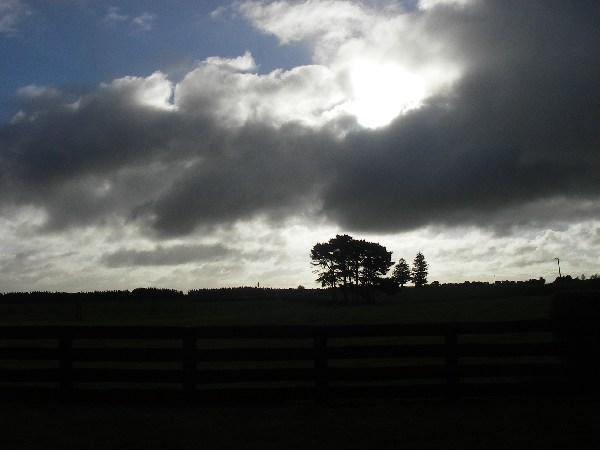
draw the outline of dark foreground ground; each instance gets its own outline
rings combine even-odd
[[[506,398],[415,400],[366,400],[336,401],[326,405],[318,405],[310,401],[263,404],[252,402],[199,403],[131,401],[85,401],[61,403],[57,401],[5,400],[0,403],[0,446],[2,450],[135,449],[276,449],[281,450],[304,449],[429,449],[446,448],[486,450],[495,449],[600,449],[600,400],[580,397]]]

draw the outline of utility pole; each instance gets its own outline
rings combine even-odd
[[[560,259],[557,257],[556,257],[553,259],[557,261],[557,262],[559,274],[559,279],[562,278],[560,266]]]

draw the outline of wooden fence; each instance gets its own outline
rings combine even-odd
[[[575,388],[565,353],[569,343],[558,337],[551,321],[521,321],[515,322],[344,326],[181,327],[118,327],[36,326],[0,327],[0,386],[3,392],[34,389],[51,391],[67,396],[111,392],[122,389],[152,392],[170,392],[184,397],[221,398],[230,395],[254,394],[262,398],[275,393],[300,396],[313,395],[318,399],[367,393],[389,395],[457,395],[470,393],[520,391],[561,392]]]

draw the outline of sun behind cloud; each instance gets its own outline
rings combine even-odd
[[[303,43],[312,49],[312,64],[331,72],[345,98],[332,108],[327,103],[321,108],[331,113],[322,117],[324,121],[341,116],[348,115],[355,117],[360,126],[371,129],[384,127],[403,114],[422,106],[427,98],[443,93],[459,79],[462,73],[462,63],[448,47],[444,37],[427,32],[426,18],[436,6],[454,7],[464,4],[467,0],[439,0],[420,3],[416,11],[391,2],[381,9],[374,8],[363,2],[346,2],[336,1],[299,3],[287,1],[272,2],[246,1],[239,4],[239,11],[261,32],[275,36],[283,46],[292,43]],[[317,98],[329,98],[325,92],[315,92]],[[332,18],[332,20],[315,20],[315,17]]]
[[[395,63],[389,63],[377,64],[369,62],[357,62],[350,70],[350,82],[352,99],[348,106],[349,112],[355,116],[360,124],[369,128],[376,128],[387,125],[400,114],[420,106],[423,100],[428,94],[424,79]]]

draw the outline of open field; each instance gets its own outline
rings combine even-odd
[[[68,324],[91,325],[234,325],[359,324],[470,321],[530,320],[548,318],[551,311],[552,295],[535,295],[531,296],[511,296],[495,298],[438,298],[428,299],[397,297],[384,297],[371,304],[344,305],[331,302],[327,297],[316,300],[259,299],[216,301],[191,301],[186,298],[163,300],[146,300],[138,302],[96,301],[86,302],[0,303],[0,325]]]

